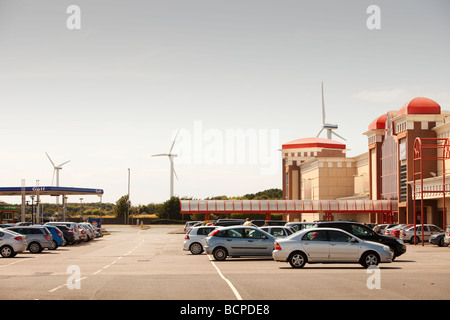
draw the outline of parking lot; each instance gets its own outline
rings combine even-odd
[[[276,262],[269,258],[232,258],[219,262],[205,254],[195,255],[182,250],[184,235],[180,226],[154,226],[144,229],[129,226],[109,225],[105,227],[109,234],[89,242],[77,245],[61,247],[54,251],[45,250],[40,254],[22,253],[13,258],[0,258],[0,300],[24,299],[29,300],[59,300],[88,299],[101,300],[118,299],[159,300],[224,300],[228,301],[245,300],[294,300],[313,299],[317,300],[340,299],[422,299],[449,299],[450,275],[450,248],[427,244],[423,246],[407,244],[407,252],[392,263],[379,265],[379,270],[367,270],[356,264],[321,264],[307,265],[302,269],[292,269],[289,264]]]

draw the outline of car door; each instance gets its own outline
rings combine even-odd
[[[244,237],[243,231],[242,233],[240,229],[229,229],[225,231],[224,232],[224,236],[225,246],[230,256],[237,256],[246,254],[247,246],[247,241]]]
[[[357,262],[359,259],[359,253],[360,251],[359,246],[359,242],[354,240],[355,238],[348,234],[337,230],[330,230],[328,232],[330,244],[329,253],[329,261],[344,262]]]
[[[248,255],[271,255],[274,248],[274,238],[271,237],[258,230],[249,228],[243,228],[246,240],[246,244],[247,248],[246,250]]]
[[[330,245],[328,239],[328,230],[312,230],[303,235],[301,243],[305,253],[307,254],[309,262],[327,262],[329,259],[329,249]]]

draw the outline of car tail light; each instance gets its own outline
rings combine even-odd
[[[282,249],[278,242],[275,242],[275,250],[282,250]]]
[[[58,237],[59,235],[62,239],[63,236],[60,231],[57,230]]]
[[[188,234],[186,234],[184,239],[187,240],[189,240],[190,239]]]
[[[18,236],[14,238],[14,240],[22,242],[23,241],[23,237],[22,236]]]
[[[69,230],[66,231],[68,232],[66,233],[73,234],[73,231]]]
[[[46,238],[44,239],[51,240],[50,235],[47,234],[43,236]]]

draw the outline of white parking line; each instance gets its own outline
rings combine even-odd
[[[130,254],[144,243],[144,240],[142,240],[138,245],[125,254],[116,258],[117,259],[111,262],[111,263],[92,273],[92,275],[95,275],[108,268],[114,264],[118,262],[118,260],[119,260],[129,255]],[[47,292],[51,293],[68,285],[66,284],[62,285],[61,285],[50,290]],[[76,281],[80,281],[85,279],[88,277],[83,277],[81,278],[76,280]],[[14,262],[7,265],[10,265],[21,261],[16,261],[18,262]],[[0,267],[4,267],[2,266],[0,266]]]
[[[236,296],[237,300],[243,300],[236,288],[235,288],[231,282],[231,281],[224,277],[224,276],[218,267],[217,267],[212,258],[209,254],[208,256],[210,261],[215,268],[222,279],[228,284],[235,296]]]

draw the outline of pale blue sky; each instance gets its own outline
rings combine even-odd
[[[150,158],[150,154],[168,152],[173,135],[180,127],[194,136],[195,123],[201,122],[203,131],[225,135],[228,130],[278,131],[279,144],[300,138],[315,136],[321,128],[321,82],[324,81],[327,121],[339,124],[338,133],[346,138],[350,157],[367,151],[367,139],[362,134],[372,120],[390,110],[396,110],[415,96],[426,96],[438,102],[444,110],[450,110],[450,21],[450,3],[446,0],[418,1],[369,1],[361,0],[285,1],[250,0],[222,1],[199,0],[145,1],[130,0],[112,1],[0,0],[0,107],[2,111],[0,166],[1,186],[19,186],[22,178],[31,186],[39,179],[41,185],[51,185],[52,168],[44,152],[49,153],[56,163],[72,160],[61,171],[61,185],[105,189],[104,202],[114,202],[127,191],[127,169],[131,168],[131,199],[134,204],[166,201],[169,194],[169,160],[161,158]],[[261,163],[193,163],[179,157],[176,168],[179,179],[175,184],[176,195],[201,198],[217,195],[240,195],[281,186],[281,171],[261,174]],[[370,30],[366,27],[367,7],[375,3],[381,8],[381,30]],[[67,6],[75,4],[81,8],[81,30],[67,30]],[[13,204],[20,199],[1,198]],[[85,201],[97,201],[96,197],[85,197]],[[204,147],[215,147],[205,140]],[[78,196],[68,200],[78,202]]]

